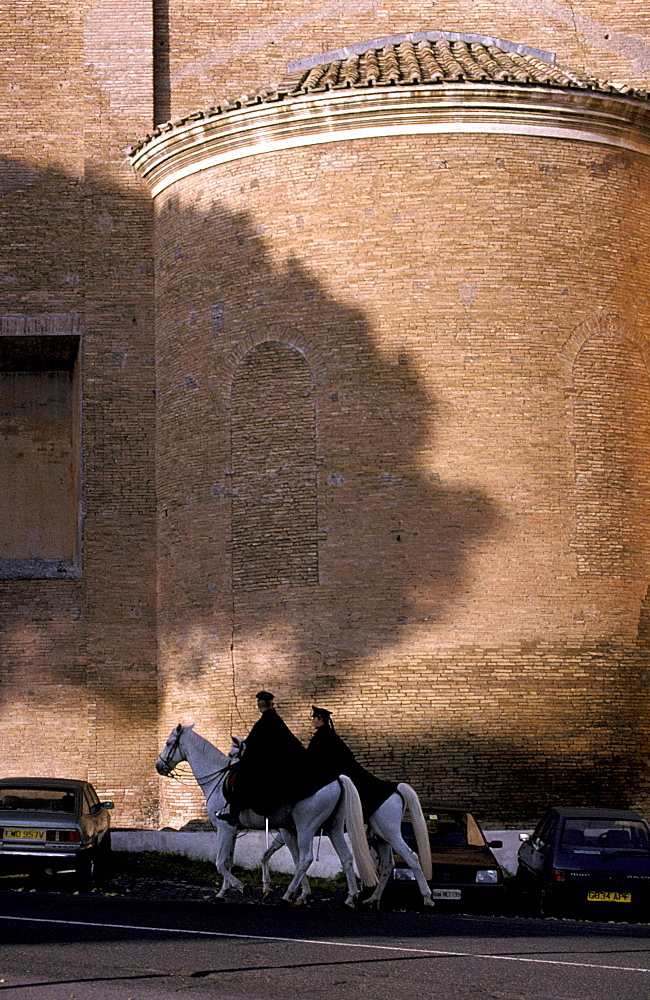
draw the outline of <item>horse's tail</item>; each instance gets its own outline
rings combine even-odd
[[[409,812],[416,839],[418,857],[424,876],[427,881],[432,878],[432,866],[431,851],[428,830],[418,795],[412,787],[405,783],[399,783],[397,789],[403,800]]]
[[[340,774],[339,779],[342,786],[345,824],[350,840],[352,851],[361,880],[368,887],[377,885],[378,879],[375,864],[371,855],[366,835],[361,802],[357,789],[348,776]]]

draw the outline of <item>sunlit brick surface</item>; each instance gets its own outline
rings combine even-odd
[[[331,708],[339,732],[373,771],[412,782],[423,794],[474,805],[491,824],[529,822],[550,801],[650,805],[646,775],[650,554],[648,418],[649,161],[640,152],[574,140],[504,135],[383,136],[268,153],[195,174],[172,185],[155,200],[127,162],[126,149],[160,124],[285,78],[288,63],[363,41],[428,29],[473,33],[557,53],[557,64],[581,75],[650,89],[650,17],[646,0],[365,3],[176,2],[0,3],[2,146],[0,153],[2,330],[80,331],[77,521],[37,485],[15,523],[28,539],[28,512],[55,504],[68,554],[79,540],[79,579],[0,579],[0,712],[6,773],[88,776],[115,805],[115,826],[179,826],[204,815],[198,788],[158,779],[152,763],[173,724],[189,721],[224,749],[255,720],[254,692],[270,687],[287,722],[306,740],[312,702]],[[18,540],[5,528],[1,551],[16,554]]]

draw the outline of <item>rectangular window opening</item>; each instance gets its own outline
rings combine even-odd
[[[80,339],[79,335],[5,336],[0,336],[0,579],[54,579],[79,578],[81,569],[80,522],[80,442],[79,367]]]

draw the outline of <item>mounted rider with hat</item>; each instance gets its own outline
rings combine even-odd
[[[236,825],[240,809],[250,809],[263,816],[272,816],[280,807],[295,803],[301,797],[307,754],[305,747],[290,730],[275,709],[273,693],[261,691],[256,695],[260,717],[251,729],[245,741],[245,751],[238,765],[233,790],[230,813],[221,817]]]
[[[347,775],[354,783],[361,799],[364,816],[367,820],[391,794],[397,791],[397,783],[378,778],[358,763],[352,751],[336,732],[333,725],[331,712],[325,709],[312,706],[312,722],[314,733],[307,749],[309,775],[325,784],[342,774]]]

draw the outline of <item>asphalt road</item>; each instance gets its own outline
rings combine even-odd
[[[650,926],[572,921],[414,913],[375,913],[206,902],[172,902],[34,893],[0,892],[0,1000],[158,1000],[181,997],[196,1000],[318,1000],[395,1000],[404,996],[455,1000],[650,1000]]]

